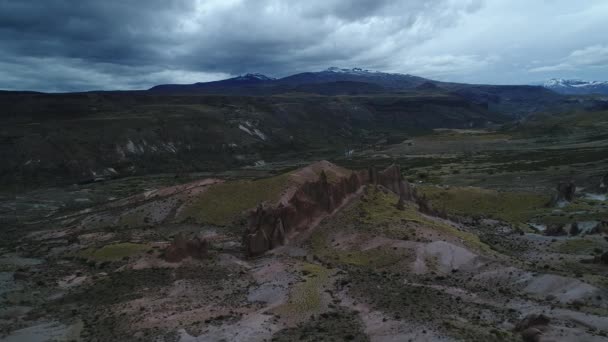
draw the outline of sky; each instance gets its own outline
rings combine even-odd
[[[589,80],[608,80],[608,0],[347,0],[93,0],[0,0],[0,89],[48,91],[52,92],[121,89],[146,89],[157,84],[206,82],[254,72],[279,77],[307,71],[320,71],[332,66],[410,74],[444,81],[497,84],[533,84],[552,78],[573,78]]]

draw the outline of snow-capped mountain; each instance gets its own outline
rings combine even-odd
[[[187,85],[179,84],[168,84],[158,85],[149,89],[153,91],[178,92],[199,92],[222,93],[240,92],[243,88],[247,89],[252,87],[261,86],[273,83],[276,79],[259,73],[249,73],[244,75],[222,80],[209,82],[201,82]]]
[[[355,67],[350,69],[346,68],[330,67],[324,70],[319,73],[332,73],[348,75],[352,75],[374,77],[379,77],[386,76],[384,77],[397,76],[412,76],[408,74],[390,73],[359,68]]]
[[[292,85],[311,84],[331,82],[363,82],[375,84],[390,89],[406,89],[413,88],[430,80],[408,74],[388,73],[358,68],[354,68],[350,69],[346,68],[331,67],[322,71],[316,72],[306,72],[293,75],[277,80],[280,84]]]
[[[608,94],[608,81],[587,81],[575,79],[567,79],[555,78],[547,81],[543,84],[544,87],[563,94]]]
[[[354,68],[350,69],[346,68],[330,67],[323,71],[325,72],[329,72],[346,74],[365,75],[372,73],[379,74],[385,74],[385,73],[377,71],[371,71],[366,69],[358,68]]]
[[[276,79],[259,73],[247,73],[249,74],[241,75],[239,76],[234,78],[234,80],[245,81],[254,80],[267,81],[271,81]]]

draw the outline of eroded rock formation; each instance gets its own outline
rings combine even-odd
[[[588,264],[597,264],[608,265],[608,252],[604,252],[600,254],[588,259],[585,259],[581,260],[581,263]]]
[[[164,259],[170,262],[178,262],[188,257],[199,259],[203,259],[207,257],[208,249],[208,245],[207,241],[196,236],[190,239],[189,239],[182,233],[176,235],[172,243],[168,246],[164,252]]]
[[[560,236],[567,235],[564,224],[555,223],[553,224],[549,224],[545,230],[544,232],[546,236]]]
[[[560,182],[557,186],[556,191],[557,189],[557,194],[555,198],[554,199],[554,204],[558,204],[565,201],[570,202],[574,200],[574,199],[576,188],[575,184],[572,182]]]
[[[400,199],[399,202],[401,203],[404,201],[410,201],[414,200],[414,194],[412,189],[402,176],[400,167],[396,165],[392,165],[377,174],[377,180],[378,184],[385,187],[394,193],[399,195]]]
[[[382,185],[400,196],[400,201],[413,199],[413,192],[409,185],[402,177],[398,166],[393,165],[380,172],[373,167],[366,171],[353,171],[348,175],[338,175],[329,181],[326,172],[322,170],[316,180],[303,183],[296,188],[286,192],[288,195],[282,197],[276,205],[261,204],[250,213],[247,228],[244,234],[243,243],[248,255],[255,256],[284,244],[296,233],[314,227],[325,217],[329,215],[339,208],[358,192],[366,184]]]
[[[541,340],[541,336],[546,329],[551,320],[548,317],[542,314],[529,314],[515,326],[515,331],[519,331],[521,335],[523,340],[527,342],[536,342]]]

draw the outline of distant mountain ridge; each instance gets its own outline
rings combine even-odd
[[[333,67],[327,69],[319,72],[304,72],[277,79],[258,73],[250,73],[223,80],[208,82],[202,82],[191,84],[167,84],[154,86],[148,90],[152,91],[175,92],[208,91],[215,93],[221,93],[225,91],[229,88],[235,89],[254,85],[263,87],[266,93],[277,93],[293,90],[288,87],[296,87],[311,84],[338,82],[352,82],[369,83],[381,86],[390,90],[400,90],[413,88],[422,84],[434,81],[420,77],[407,74],[389,73],[358,68],[349,69]],[[242,95],[250,94],[251,89],[240,89]]]
[[[608,95],[608,81],[588,81],[577,79],[568,79],[554,78],[545,82],[543,85],[546,88],[562,94],[599,94]]]
[[[198,94],[212,94],[250,96],[266,96],[289,93],[308,93],[329,96],[347,95],[413,93],[419,92],[446,93],[459,96],[477,105],[515,117],[525,116],[530,113],[544,110],[559,103],[561,99],[560,95],[541,86],[519,85],[480,85],[437,81],[409,74],[389,73],[358,68],[345,68],[331,67],[318,72],[304,72],[276,79],[260,74],[247,74],[224,80],[203,83],[158,85],[149,89],[149,92],[193,95]]]

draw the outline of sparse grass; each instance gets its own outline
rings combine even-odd
[[[345,341],[362,342],[369,341],[369,337],[365,334],[361,320],[358,316],[358,312],[354,311],[346,311],[342,308],[337,311],[332,311],[312,318],[307,322],[299,324],[295,327],[283,329],[272,336],[272,342],[286,342],[299,341],[306,342],[329,341]]]
[[[605,245],[595,240],[578,238],[576,239],[569,239],[559,243],[555,248],[557,252],[569,254],[586,255],[591,255],[596,248],[602,249]]]
[[[431,219],[423,215],[411,204],[406,206],[404,210],[398,210],[395,205],[399,197],[391,193],[384,193],[380,191],[371,191],[368,201],[361,203],[361,209],[366,213],[362,219],[365,223],[373,226],[399,223],[412,222],[439,232],[454,236],[460,239],[469,247],[485,252],[491,252],[491,249],[486,244],[482,243],[476,235],[458,229],[440,221]],[[401,232],[402,235],[406,232]]]
[[[473,140],[471,141],[480,140],[507,140],[511,139],[511,135],[503,133],[492,132],[488,131],[471,129],[435,129],[434,134],[424,137],[420,140],[426,139],[439,140]]]
[[[586,199],[579,199],[574,200],[573,202],[562,208],[558,212],[552,211],[556,208],[549,208],[543,215],[538,217],[536,221],[548,224],[554,223],[563,224],[584,221],[599,221],[605,218],[608,214],[608,208],[604,206],[602,202]]]
[[[239,214],[248,209],[253,208],[263,201],[273,201],[278,199],[281,193],[289,185],[289,173],[273,177],[256,180],[239,180],[213,185],[205,192],[192,202],[193,203],[180,213],[178,219],[183,220],[190,218],[194,219],[198,223],[204,223],[218,225],[222,226],[230,224]]]
[[[550,201],[550,196],[540,194],[524,192],[501,192],[493,190],[471,187],[456,187],[444,188],[432,186],[421,186],[417,188],[420,194],[424,195],[435,209],[443,210],[449,214],[468,216],[484,216],[498,219],[516,224],[526,222],[532,217],[537,214],[539,210],[543,210]]]
[[[79,252],[79,256],[95,262],[116,261],[142,253],[149,250],[151,248],[147,245],[132,243],[117,243],[104,246],[100,248],[88,248]]]
[[[299,283],[294,286],[289,296],[288,302],[276,308],[275,312],[281,315],[292,316],[298,316],[301,318],[305,318],[313,314],[321,311],[323,302],[322,295],[323,291],[322,288],[328,281],[331,271],[321,265],[309,263],[305,263],[301,269],[308,273],[304,281]]]
[[[350,207],[344,209],[335,219],[332,225],[322,226],[315,230],[310,240],[314,253],[327,261],[360,266],[376,267],[386,267],[410,257],[403,251],[398,251],[382,249],[373,249],[362,251],[336,250],[329,245],[329,239],[337,224],[344,230],[368,233],[393,239],[414,238],[415,230],[410,225],[417,226],[423,229],[428,229],[460,239],[466,246],[480,252],[493,253],[490,247],[482,242],[476,235],[453,227],[446,223],[425,216],[419,212],[415,204],[407,202],[404,210],[398,210],[395,205],[399,199],[394,193],[378,191],[370,189],[367,196]]]
[[[361,251],[357,250],[351,251],[343,251],[341,250],[333,251],[336,261],[341,264],[348,264],[358,266],[363,266],[375,268],[380,268],[392,265],[404,259],[402,253],[381,248],[372,249]]]
[[[488,305],[461,300],[457,297],[435,288],[424,286],[417,286],[404,283],[403,278],[396,274],[386,274],[378,272],[369,272],[365,270],[354,270],[348,274],[350,280],[349,295],[359,301],[368,302],[369,306],[391,315],[398,319],[405,319],[411,322],[422,323],[426,325],[437,325],[437,329],[442,333],[453,336],[459,340],[474,341],[498,341],[502,340],[517,341],[516,336],[512,336],[505,330],[495,333],[504,339],[492,335],[489,330],[495,330],[498,322],[515,318],[516,314],[507,310],[507,308],[493,308]],[[496,315],[493,322],[483,322],[480,318],[479,313],[490,308]],[[457,308],[459,325],[449,324],[454,314],[454,308]]]
[[[141,226],[145,224],[144,220],[145,214],[142,209],[142,211],[131,211],[127,212],[119,217],[118,224],[119,227],[133,228]]]

